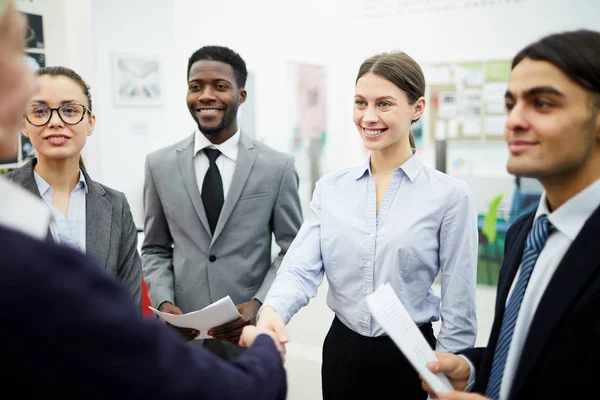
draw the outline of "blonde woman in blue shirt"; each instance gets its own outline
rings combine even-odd
[[[477,217],[471,191],[465,183],[426,166],[415,152],[410,126],[422,116],[425,109],[425,80],[420,66],[406,53],[379,54],[364,61],[357,76],[354,103],[354,120],[361,138],[371,154],[365,165],[325,175],[317,183],[307,218],[285,257],[259,315],[258,325],[273,330],[283,344],[289,340],[284,325],[315,295],[325,273],[330,284],[326,302],[336,315],[323,347],[322,386],[324,400],[356,398],[377,399],[392,395],[396,399],[424,399],[428,396],[422,389],[418,375],[370,313],[365,298],[380,286],[389,282],[431,346],[440,351],[457,351],[474,345],[477,327],[475,300],[477,249]],[[432,286],[437,274],[441,274],[441,298],[434,293]],[[436,342],[431,323],[441,319],[441,328]]]

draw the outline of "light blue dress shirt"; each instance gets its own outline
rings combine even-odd
[[[314,297],[325,273],[329,283],[327,304],[345,325],[364,336],[382,336],[386,331],[371,317],[365,297],[384,284],[389,282],[417,325],[442,320],[436,347],[438,351],[455,351],[474,346],[477,326],[475,298],[478,241],[477,216],[472,194],[466,183],[423,165],[419,156],[415,154],[395,171],[378,213],[376,211],[376,186],[368,162],[363,166],[325,175],[317,184],[310,206],[309,214],[283,260],[277,276],[263,305],[273,307],[287,321]],[[441,272],[441,298],[434,294],[432,283]]]
[[[53,188],[34,170],[34,176],[40,195],[51,211],[52,216],[50,224],[50,228],[53,239],[57,243],[78,249],[85,253],[86,249],[86,196],[88,189],[84,175],[80,169],[80,174],[79,181],[70,196],[68,211],[66,216],[52,204]]]

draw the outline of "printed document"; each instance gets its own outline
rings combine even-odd
[[[378,289],[366,299],[371,312],[376,321],[381,325],[417,371],[436,393],[440,393],[454,391],[447,377],[444,373],[433,374],[425,365],[430,362],[437,361],[436,356],[405,308],[388,283]]]
[[[200,310],[181,315],[175,315],[159,311],[159,310],[149,307],[152,311],[162,319],[174,326],[185,328],[192,328],[200,331],[200,335],[195,339],[208,339],[212,337],[206,333],[210,329],[232,321],[240,317],[239,312],[229,296],[227,296],[219,300]]]

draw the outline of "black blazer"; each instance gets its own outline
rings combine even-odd
[[[597,378],[600,355],[600,264],[600,206],[586,222],[559,265],[542,297],[531,324],[517,368],[509,400],[554,398],[567,399],[573,398],[575,391],[588,391]],[[533,225],[535,212],[523,216],[513,223],[506,235],[505,246],[505,256],[499,279],[494,320],[487,348],[467,350],[463,352],[476,366],[477,373],[474,391],[481,393],[485,392],[491,369],[493,355],[498,338],[507,296],[520,264],[527,236]]]
[[[3,308],[0,351],[5,368],[0,378],[0,382],[17,393],[17,398],[104,399],[243,399],[284,400],[287,390],[285,373],[280,356],[270,337],[261,334],[244,354],[231,363],[222,360],[202,349],[185,343],[173,329],[154,319],[142,319],[131,304],[129,293],[102,271],[96,260],[77,251],[38,240],[0,226],[0,263],[2,271],[0,282],[0,302]]]
[[[141,285],[142,281],[141,260],[137,248],[137,229],[134,223],[128,202],[124,194],[93,181],[84,169],[82,170],[88,187],[88,192],[86,196],[86,253],[95,257],[100,263],[107,274],[115,277],[127,287],[131,293],[137,309],[142,313],[141,296]],[[21,167],[5,175],[5,177],[26,189],[36,196],[41,198],[35,179],[33,169],[38,159],[34,159]],[[53,241],[49,231],[48,240]]]

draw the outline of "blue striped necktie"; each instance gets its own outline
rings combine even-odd
[[[485,395],[489,398],[495,400],[499,400],[500,389],[506,364],[507,357],[523,297],[537,259],[545,244],[552,228],[551,224],[545,214],[538,217],[535,222],[532,229],[528,235],[520,266],[520,272],[505,309],[498,339],[494,354],[490,376]]]

